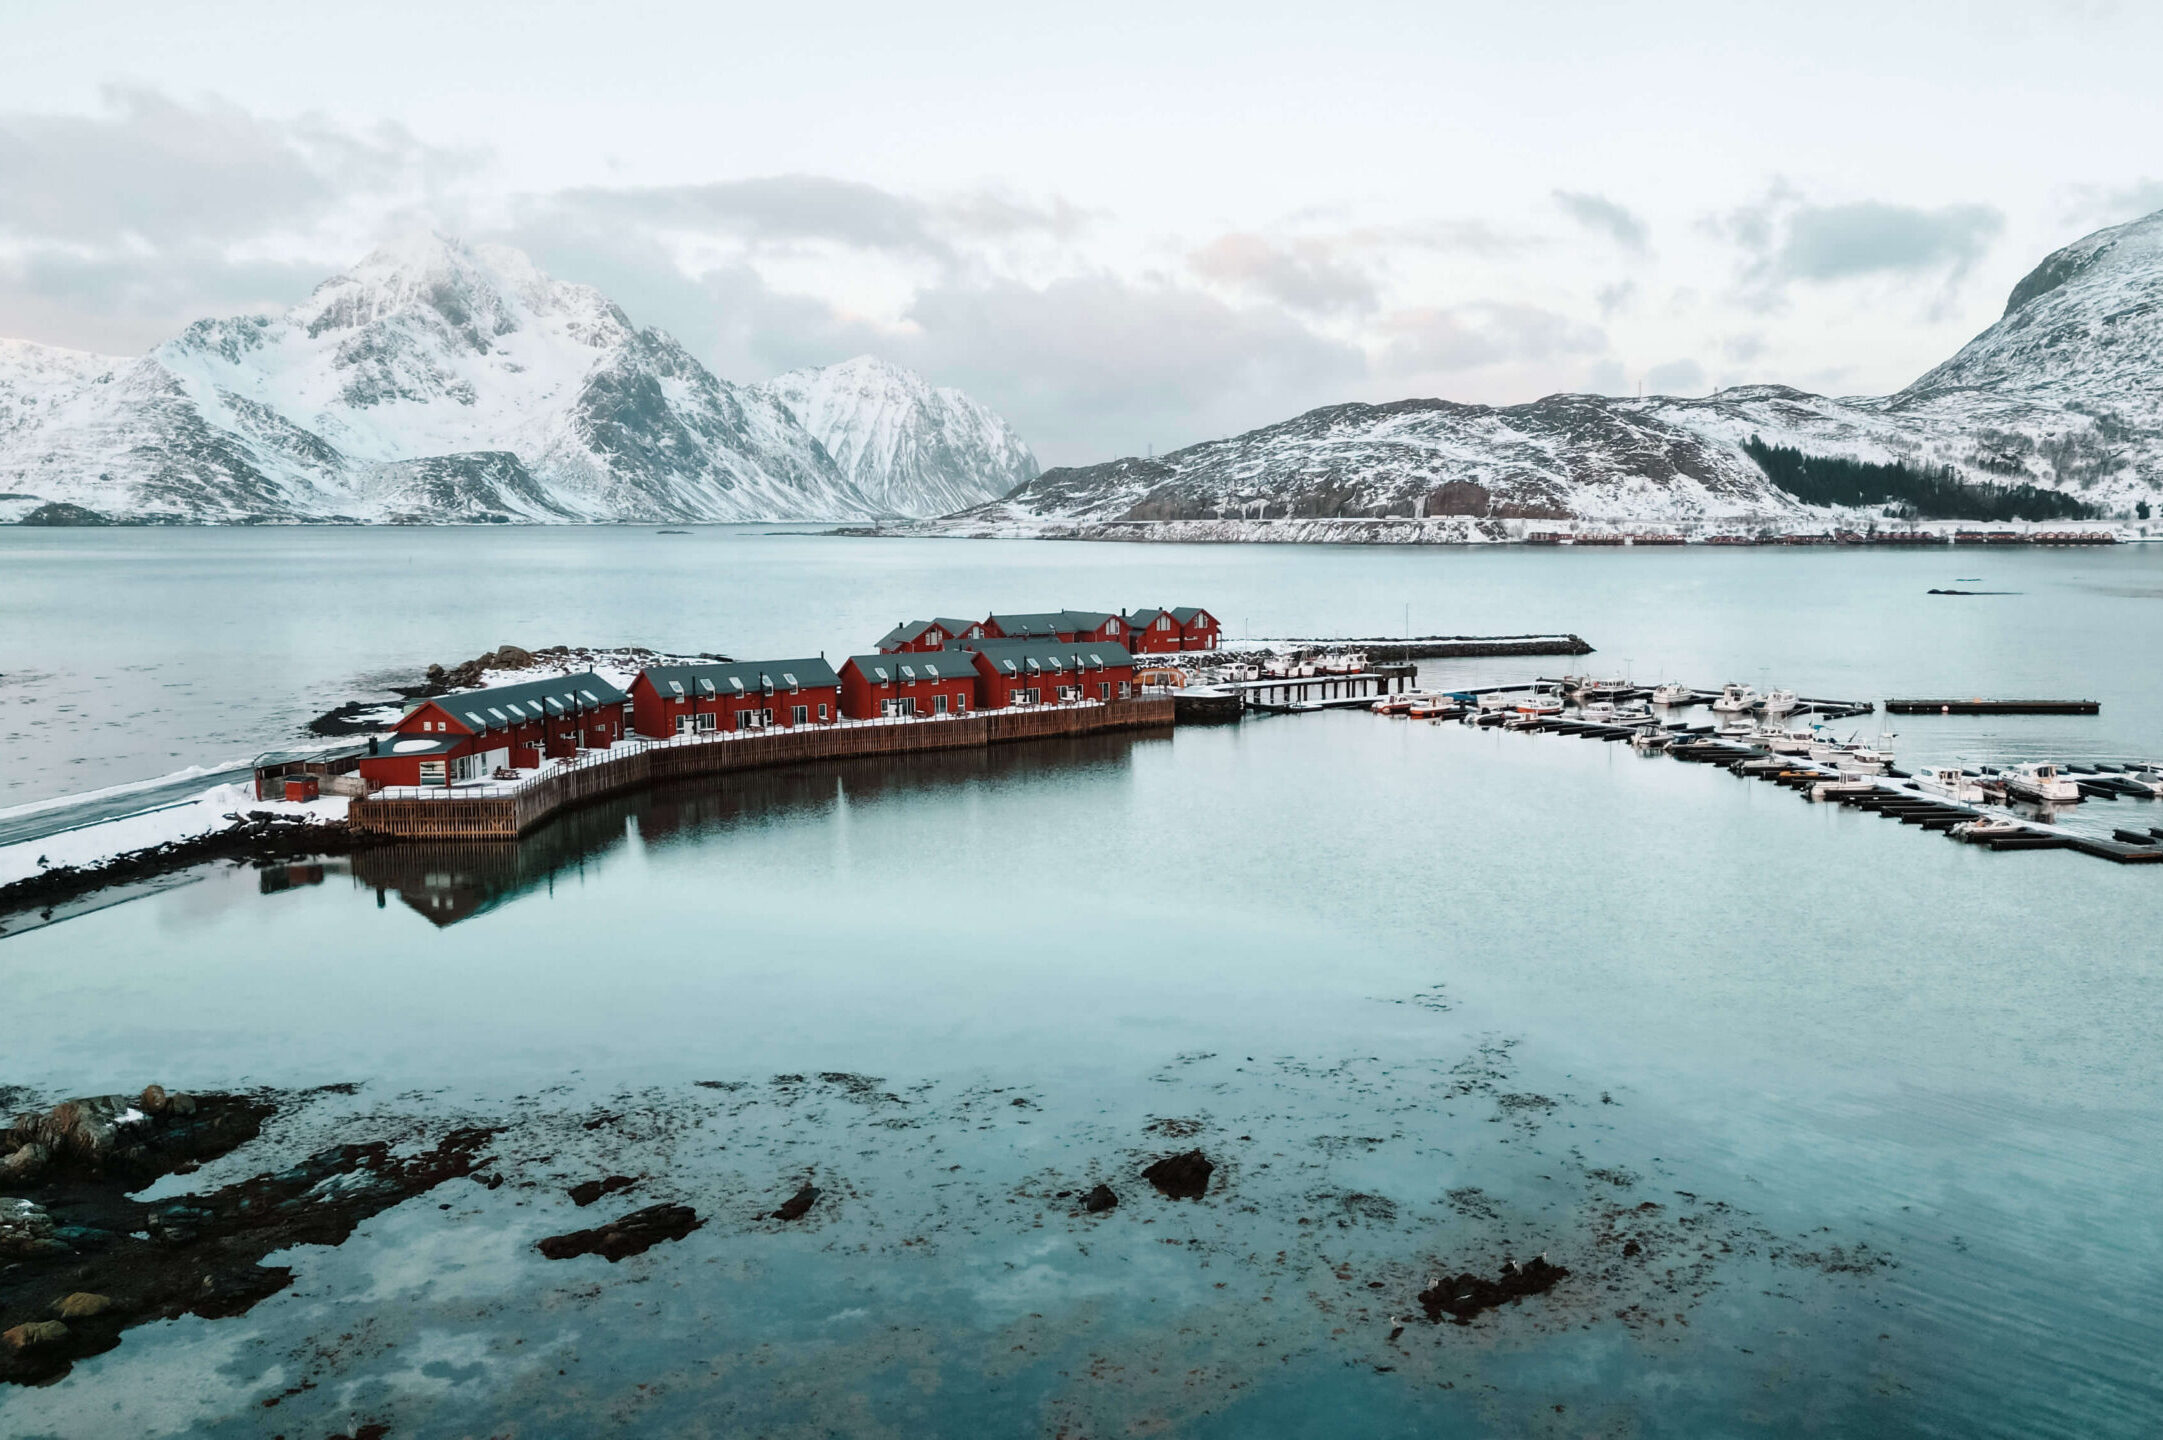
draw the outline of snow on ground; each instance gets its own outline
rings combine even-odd
[[[313,823],[333,823],[345,819],[348,799],[330,795],[313,802],[258,801],[250,784],[228,784],[212,788],[191,799],[0,848],[0,886],[27,878],[47,868],[96,865],[126,854],[227,829],[238,823],[233,817],[260,811],[304,818]]]

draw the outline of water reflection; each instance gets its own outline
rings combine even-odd
[[[583,875],[636,838],[649,846],[683,844],[726,829],[966,787],[1038,783],[1079,769],[1128,771],[1137,747],[1171,743],[1168,731],[1068,737],[897,757],[869,757],[684,780],[572,810],[517,841],[411,842],[358,851],[350,864],[356,886],[373,891],[379,908],[395,898],[438,927],[446,927],[535,893],[551,893],[559,875]],[[323,866],[281,866],[261,873],[263,895],[322,882]]]

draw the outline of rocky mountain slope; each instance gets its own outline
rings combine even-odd
[[[867,355],[841,363],[786,372],[761,388],[786,405],[834,459],[842,474],[885,513],[906,516],[939,515],[1000,497],[1039,474],[1039,466],[1028,446],[1000,416],[956,389],[933,386],[921,376]]]
[[[2069,492],[2106,514],[2129,515],[2140,502],[2163,510],[2163,213],[2089,236],[2051,255],[2014,288],[2003,317],[1949,360],[1894,396],[1833,398],[1775,385],[1736,387],[1701,398],[1560,395],[1501,409],[1428,400],[1327,407],[1257,431],[1149,458],[1049,471],[1008,499],[956,517],[966,527],[1044,521],[1199,521],[1436,516],[1650,522],[1739,521],[1779,524],[1811,513],[1771,483],[1741,447],[1752,435],[1815,455],[1952,468],[1974,483],[2027,484]]]
[[[421,234],[375,252],[283,315],[204,320],[139,360],[98,357],[17,342],[0,342],[0,520],[52,505],[78,505],[119,518],[184,521],[335,519],[396,522],[851,519],[903,509],[907,481],[870,497],[772,392],[719,380],[663,331],[639,328],[595,289],[550,279],[518,251]],[[953,508],[946,490],[914,509]],[[965,397],[952,396],[944,412],[964,416]],[[875,460],[853,468],[883,482]]]

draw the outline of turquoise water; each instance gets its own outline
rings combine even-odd
[[[385,1213],[339,1248],[286,1255],[297,1282],[243,1318],[145,1327],[48,1390],[0,1393],[5,1434],[329,1434],[377,1418],[401,1434],[1726,1434],[2151,1435],[2163,1418],[2163,1224],[2162,873],[2064,853],[1994,854],[1625,747],[1337,714],[885,764],[861,762],[668,790],[585,811],[513,848],[378,853],[291,874],[220,866],[173,891],[0,941],[8,1082],[56,1095],[140,1086],[362,1082],[357,1096],[322,1096],[189,1184],[253,1173],[330,1135],[403,1134],[467,1117],[506,1123],[502,1190],[459,1185]],[[1579,630],[1608,665],[1867,696],[1939,688],[2094,695],[2103,716],[1906,724],[1904,752],[2152,754],[2159,570],[2146,554],[1924,557],[1468,554],[864,542],[693,536],[746,571],[838,588],[837,615],[1016,605],[1196,598],[1253,630],[1398,630],[1409,591],[1415,630]],[[670,634],[451,616],[413,649],[450,659],[505,640],[606,639],[728,650],[792,606],[670,570],[661,588],[714,607]],[[680,1199],[707,1227],[624,1263],[542,1261],[531,1240],[592,1222],[561,1187],[614,1170],[642,1177],[622,1207]],[[1573,1272],[1556,1290],[1463,1327],[1427,1325],[1413,1298],[1429,1277],[1544,1252]],[[650,552],[660,538],[498,535],[527,595],[547,556]],[[1135,1177],[1149,1158],[1193,1145],[1221,1166],[1202,1203],[1161,1200]],[[808,1175],[828,1196],[797,1229],[757,1218]],[[2021,597],[1926,602],[1921,588],[1982,573]],[[1103,1178],[1123,1196],[1109,1217],[1077,1217],[1070,1195]],[[304,533],[305,544],[432,546],[440,538]],[[1433,680],[1541,669],[1555,661],[1434,667]],[[356,627],[347,674],[389,661]]]

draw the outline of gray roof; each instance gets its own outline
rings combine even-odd
[[[918,639],[935,624],[944,627],[947,622],[918,620],[899,624],[878,640],[877,644],[882,647],[909,643]],[[950,634],[959,632],[949,630]]]
[[[994,614],[990,618],[1009,639],[1036,636],[1055,636],[1060,630],[1073,628],[1066,623],[1067,611],[1006,614]]]
[[[1148,628],[1158,617],[1166,612],[1159,608],[1147,608],[1133,611],[1126,616],[1127,622],[1132,629],[1141,630]]]
[[[1196,618],[1209,613],[1199,607],[1175,607],[1168,613],[1183,626],[1190,623]]]
[[[664,699],[741,696],[765,691],[837,687],[840,679],[824,658],[805,658],[648,667],[642,672]]]
[[[982,621],[962,619],[953,617],[936,617],[934,622],[943,628],[950,637],[961,637],[972,627],[982,624]]]
[[[849,656],[844,664],[854,664],[867,681],[879,684],[913,681],[920,682],[936,680],[974,679],[977,673],[973,661],[967,652],[955,648],[937,651]]]
[[[356,743],[313,750],[288,750],[267,752],[255,757],[251,764],[253,768],[260,769],[273,766],[306,763],[330,763],[367,756],[369,744],[364,740]]]
[[[1110,642],[1065,642],[1038,639],[972,640],[965,643],[968,650],[983,654],[1001,674],[1027,675],[1033,662],[1037,673],[1056,673],[1079,669],[1086,671],[1112,667],[1133,666],[1134,659],[1123,646]]]
[[[460,721],[481,730],[587,712],[623,701],[625,693],[590,671],[503,686],[453,693],[420,702],[406,712],[410,715],[427,703],[436,705]]]
[[[444,735],[410,736],[392,736],[381,747],[379,755],[385,757],[424,757],[446,753],[466,743],[473,738],[465,735]]]

